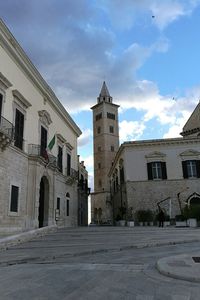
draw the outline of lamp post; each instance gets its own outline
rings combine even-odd
[[[177,198],[179,206],[180,211],[181,215],[183,213],[182,208],[180,197],[180,194],[188,190],[190,188],[188,187],[187,187],[178,193],[177,194]]]

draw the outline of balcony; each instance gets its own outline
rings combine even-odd
[[[0,148],[2,151],[13,141],[14,137],[14,128],[13,124],[6,119],[4,117],[0,116]]]
[[[48,166],[57,167],[57,162],[56,157],[49,153],[47,153],[47,151],[39,145],[33,144],[29,144],[28,147],[28,152],[29,156],[34,157],[43,158],[46,162]]]
[[[78,178],[78,173],[75,169],[71,168],[70,169],[66,168],[66,172],[65,173],[67,177],[66,182],[68,184],[73,184]]]

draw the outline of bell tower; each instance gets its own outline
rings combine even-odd
[[[119,148],[119,138],[118,115],[118,111],[119,105],[114,104],[104,80],[98,99],[97,97],[97,104],[92,107],[93,113],[93,140],[94,162],[94,193],[92,199],[92,207],[94,210],[94,219],[98,222],[105,222],[112,219],[112,207],[110,199],[110,183],[108,177],[108,173],[112,165],[112,163]]]

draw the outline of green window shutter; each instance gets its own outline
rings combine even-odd
[[[162,179],[167,179],[167,173],[166,166],[166,162],[161,162],[162,175]]]
[[[200,160],[196,160],[196,166],[197,174],[197,178],[200,178]]]
[[[147,168],[148,180],[153,180],[152,167],[152,163],[147,163]]]
[[[184,178],[188,178],[187,165],[187,161],[182,161],[182,165],[183,175]]]

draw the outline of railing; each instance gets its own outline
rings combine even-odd
[[[14,137],[14,128],[13,124],[6,119],[4,117],[0,116],[0,132],[1,132],[11,139],[12,141]]]
[[[45,149],[39,145],[33,144],[29,144],[28,147],[28,154],[32,156],[38,156],[42,157],[46,160],[49,165],[53,165],[55,167],[57,166],[56,161],[57,163],[56,157],[49,153],[47,153],[46,149]]]

